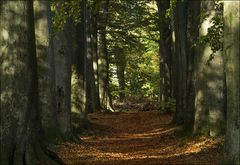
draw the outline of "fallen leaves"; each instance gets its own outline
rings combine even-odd
[[[223,139],[220,137],[215,139],[213,138],[205,137],[191,138],[179,136],[175,136],[175,132],[181,129],[181,127],[173,126],[170,123],[172,118],[171,115],[162,114],[157,111],[150,111],[146,112],[139,112],[103,113],[95,113],[88,116],[93,125],[91,134],[85,134],[80,136],[85,143],[84,144],[66,143],[56,146],[54,149],[58,154],[67,164],[90,165],[94,165],[99,164],[106,165],[110,164],[114,165],[131,164],[141,165],[154,164],[185,164],[183,165],[192,164],[212,164],[210,165],[218,164],[222,154],[222,147]]]

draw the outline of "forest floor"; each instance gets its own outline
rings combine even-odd
[[[184,136],[181,132],[181,126],[177,126],[171,125],[172,116],[168,114],[164,114],[157,111],[143,111],[139,112],[135,111],[131,111],[127,112],[103,113],[94,113],[89,115],[89,119],[91,123],[90,129],[83,134],[79,135],[84,142],[82,144],[70,143],[63,143],[53,148],[66,164],[87,165],[96,165],[100,164],[105,165],[146,165],[153,164],[151,165],[163,164],[167,165],[176,164],[188,165],[193,164],[198,165],[202,164],[211,165],[219,164],[219,162],[222,158],[223,150],[223,138],[195,137]]]

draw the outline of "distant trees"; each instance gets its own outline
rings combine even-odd
[[[0,156],[0,164],[12,164],[22,162],[22,164],[33,164],[46,159],[51,163],[57,163],[47,157],[48,152],[44,146],[44,142],[55,142],[59,140],[75,140],[72,130],[72,112],[80,118],[79,127],[86,127],[88,123],[87,113],[99,111],[114,111],[112,104],[112,95],[123,101],[130,95],[136,94],[141,98],[158,99],[163,109],[169,104],[175,108],[173,123],[178,124],[183,124],[185,130],[193,134],[206,134],[212,136],[217,136],[225,133],[226,127],[225,163],[239,164],[239,44],[239,15],[240,1],[227,1],[223,3],[217,1],[157,0],[128,0],[112,1],[108,0],[54,1],[45,0],[33,1],[16,1],[0,1],[0,65],[0,117],[1,123],[0,128],[2,150]]]
[[[172,42],[174,50],[169,48],[171,53],[167,57],[174,59],[168,63],[173,68],[172,73],[172,78],[173,82],[170,87],[165,86],[170,92],[173,88],[173,97],[176,101],[176,110],[173,122],[176,123],[183,123],[185,129],[195,134],[207,134],[212,136],[216,136],[223,133],[225,125],[224,108],[225,98],[224,91],[225,87],[224,78],[224,71],[223,58],[221,54],[221,48],[218,39],[221,34],[221,17],[221,9],[216,9],[216,5],[215,1],[169,1],[169,5],[168,9],[164,9],[166,14],[161,14],[161,17],[166,17],[169,11],[171,11],[172,27],[173,35]],[[162,50],[161,57],[168,53]],[[169,45],[169,41],[164,39],[165,44]],[[167,30],[162,30],[164,34]],[[165,66],[168,66],[166,62],[164,62]],[[215,28],[220,28],[217,30],[213,29]]]
[[[183,123],[186,130],[193,134],[206,134],[212,136],[217,136],[226,133],[225,144],[225,164],[239,164],[239,108],[238,104],[239,100],[239,12],[240,3],[236,1],[227,1],[223,3],[215,1],[173,1],[169,2],[170,6],[165,12],[167,15],[170,10],[172,22],[174,59],[172,62],[174,83],[168,90],[174,89],[176,104],[176,110],[173,122],[178,123]],[[169,41],[164,40],[165,44]]]

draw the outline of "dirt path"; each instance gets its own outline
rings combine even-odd
[[[116,113],[110,113],[104,114],[100,113],[90,114],[89,118],[93,126],[93,131],[88,132],[86,135],[81,135],[81,139],[86,143],[82,144],[67,143],[57,146],[56,150],[59,155],[67,164],[90,165],[95,165],[99,164],[106,165],[110,164],[129,165],[135,164],[136,165],[145,165],[150,164],[154,165],[159,164],[185,164],[183,165],[192,164],[209,164],[213,165],[218,163],[222,156],[222,138],[213,139],[201,137],[197,138],[187,138],[176,134],[176,131],[181,128],[170,125],[171,116],[154,111],[150,112]]]

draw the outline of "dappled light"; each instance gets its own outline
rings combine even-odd
[[[239,53],[240,37],[240,1],[214,0],[0,0],[0,165],[137,165],[240,165],[240,129],[239,124],[240,112],[240,57]]]
[[[151,111],[149,112],[127,112],[103,114],[99,113],[90,114],[89,118],[91,122],[91,129],[86,134],[80,135],[81,138],[84,142],[84,144],[64,143],[54,148],[64,161],[68,164],[117,164],[173,164],[177,162],[177,164],[207,164],[210,160],[212,165],[217,164],[222,155],[222,151],[223,137],[216,138],[202,137],[190,137],[178,135],[182,128],[181,126],[177,126],[171,125],[171,115],[167,115],[156,111]]]

